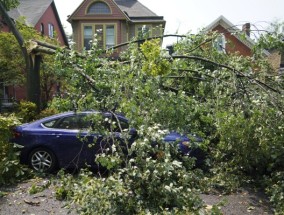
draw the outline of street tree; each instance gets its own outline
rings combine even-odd
[[[57,71],[59,76],[69,81],[65,93],[55,100],[52,106],[63,110],[75,108],[76,110],[95,109],[102,111],[123,112],[129,120],[130,126],[137,128],[140,138],[130,147],[126,156],[119,154],[119,143],[113,145],[112,153],[99,155],[96,160],[110,171],[112,177],[95,179],[84,173],[76,184],[76,190],[70,194],[74,201],[81,203],[80,211],[96,211],[101,214],[110,213],[138,214],[143,213],[186,213],[198,211],[201,207],[195,188],[201,189],[202,183],[213,184],[218,183],[224,189],[230,190],[249,180],[273,179],[275,184],[282,184],[279,174],[283,176],[283,139],[281,123],[283,119],[283,78],[274,72],[263,52],[262,46],[256,45],[254,55],[250,57],[241,56],[237,53],[219,53],[211,43],[218,37],[217,33],[207,34],[201,33],[196,35],[187,34],[175,46],[173,56],[161,48],[159,39],[147,39],[139,46],[134,42],[130,42],[128,49],[122,54],[120,60],[112,60],[108,55],[112,51],[106,52],[98,49],[96,37],[94,38],[91,50],[87,50],[79,58],[75,51],[59,53],[57,57]],[[207,163],[210,167],[211,179],[207,181],[200,178],[199,172],[194,170],[193,165],[186,157],[180,157],[163,143],[163,134],[169,130],[196,134],[204,139],[201,146],[209,155]],[[283,189],[279,191],[274,190],[270,191],[279,197],[284,193]],[[127,131],[122,131],[123,137],[127,137]],[[153,149],[153,142],[158,146]],[[277,177],[272,176],[278,171]]]

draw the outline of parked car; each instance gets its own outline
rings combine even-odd
[[[14,130],[14,137],[11,141],[21,146],[21,152],[20,159],[22,163],[27,164],[34,170],[42,172],[51,172],[58,168],[80,168],[87,164],[94,165],[94,160],[96,155],[109,147],[109,143],[105,137],[101,132],[90,132],[90,130],[100,130],[99,128],[95,129],[93,128],[99,124],[94,121],[99,119],[98,115],[104,120],[99,121],[104,123],[103,127],[113,131],[114,137],[121,140],[121,129],[128,129],[128,120],[123,115],[117,114],[113,114],[108,112],[104,113],[95,111],[86,111],[84,112],[68,112],[55,115],[48,117],[29,123],[18,126]],[[183,153],[198,157],[199,152],[190,148],[188,144],[191,140],[186,136],[176,132],[172,132],[164,137],[164,142],[171,142],[179,140],[179,146],[182,153]],[[137,133],[135,129],[129,129],[129,138],[128,142],[131,144],[137,137]],[[110,126],[109,119],[114,118],[120,122],[116,127]],[[203,141],[199,138],[196,138],[196,141]]]

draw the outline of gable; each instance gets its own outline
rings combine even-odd
[[[32,0],[19,0],[20,3],[18,7],[8,12],[9,16],[15,20],[22,16],[26,18],[26,24],[33,27],[37,24],[39,20],[47,9],[51,4],[54,1],[52,0],[42,0],[38,1]]]
[[[250,56],[252,54],[251,47],[246,45],[244,42],[239,39],[234,35],[226,28],[225,28],[221,25],[216,25],[212,30],[212,31],[216,31],[224,35],[226,42],[226,51],[230,53],[233,53],[238,52],[242,55],[246,56]]]
[[[70,23],[74,20],[83,20],[90,19],[88,20],[104,19],[127,20],[131,22],[157,22],[165,24],[165,22],[162,16],[158,16],[153,12],[137,0],[84,0],[81,4],[73,13],[68,19]],[[103,15],[105,14],[87,14],[88,7],[95,2],[103,2],[107,4],[111,10],[111,14]]]
[[[69,23],[70,22],[73,20],[82,20],[87,19],[91,20],[102,19],[118,19],[123,20],[128,19],[113,0],[103,0],[99,1],[102,2],[106,3],[109,7],[111,12],[110,14],[87,14],[87,11],[90,5],[97,1],[91,0],[84,0],[81,4],[73,13],[68,19]]]
[[[217,29],[225,29],[222,31],[226,31],[227,35],[233,33],[240,32],[241,30],[234,25],[223,16],[221,16],[219,17],[205,28],[205,30],[206,32],[211,31],[213,31]],[[245,46],[250,49],[252,49],[254,42],[252,39],[247,36],[245,37],[247,38],[243,39],[236,34],[231,36],[233,37]],[[219,33],[223,33],[225,32],[221,32]]]
[[[59,17],[55,4],[53,0],[36,0],[38,1],[32,0],[19,0],[19,4],[17,8],[15,8],[8,12],[8,14],[12,19],[17,20],[21,17],[25,17],[25,23],[26,25],[34,28],[39,32],[41,32],[41,26],[39,25],[43,24],[47,25],[48,22],[52,23],[55,27],[55,29],[58,34],[59,39],[62,45],[64,45],[68,46],[68,40],[67,38]]]

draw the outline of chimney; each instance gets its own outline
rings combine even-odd
[[[250,23],[245,23],[242,27],[242,31],[249,37],[250,37],[250,27],[251,27]]]

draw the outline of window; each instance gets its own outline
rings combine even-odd
[[[137,29],[137,35],[138,39],[140,39],[147,38],[151,36],[150,27],[151,26],[144,25],[142,26],[138,26]]]
[[[56,122],[57,122],[57,118],[56,120],[48,121],[49,122],[44,122],[43,125],[48,128],[53,128]]]
[[[44,25],[45,24],[41,23],[40,28],[41,35],[44,35]]]
[[[85,49],[88,50],[92,47],[91,46],[90,41],[93,39],[94,35],[95,35],[98,45],[99,48],[105,49],[113,47],[116,43],[115,29],[115,25],[111,24],[95,24],[93,25],[85,25],[84,28],[84,33],[83,37],[84,39],[83,44]]]
[[[125,121],[121,119],[117,118],[113,116],[109,116],[105,118],[104,123],[104,129],[105,127],[108,131],[113,132],[121,132],[126,129],[129,129],[129,125],[128,122]]]
[[[114,27],[113,25],[110,25],[106,26],[106,49],[113,47],[115,44],[115,32]]]
[[[104,48],[104,26],[102,25],[95,25],[95,30],[96,38],[98,42],[98,47],[100,48]]]
[[[50,38],[53,38],[54,36],[54,25],[50,23],[48,25],[48,30],[49,30],[48,34]]]
[[[103,2],[97,2],[93,3],[89,8],[88,7],[87,14],[111,14],[111,11],[108,5]]]
[[[213,43],[213,45],[217,50],[219,52],[223,53],[225,52],[226,44],[226,39],[224,35],[223,34],[218,36],[217,37]]]
[[[43,123],[43,127],[44,126],[48,128],[65,129],[75,129],[77,130],[86,129],[90,128],[91,124],[91,120],[90,119],[87,115],[82,114],[80,115],[76,115],[62,118],[53,120]]]
[[[92,27],[93,26],[84,26],[84,48],[85,46],[86,50],[89,50],[91,47],[91,42],[93,38]]]

